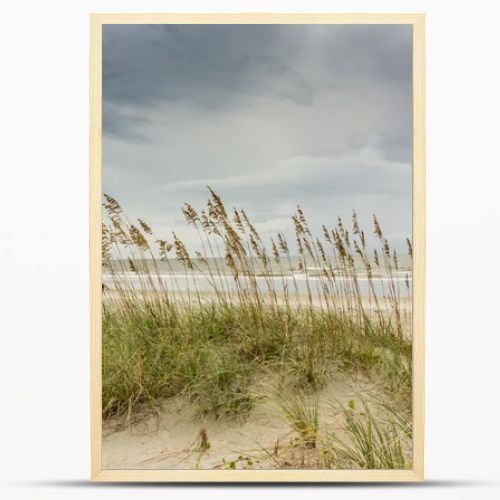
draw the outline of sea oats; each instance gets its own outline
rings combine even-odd
[[[411,242],[409,238],[407,238],[406,241],[408,249],[408,254],[410,257],[411,259],[413,256],[413,251]]]
[[[150,226],[141,219],[138,219],[138,221],[142,229],[146,234],[151,235],[153,234],[151,229]]]
[[[354,211],[352,234],[347,230],[339,217],[332,231],[322,226],[323,240],[311,235],[304,213],[299,205],[288,228],[295,231],[297,246],[289,245],[282,231],[262,239],[244,210],[233,210],[228,219],[222,198],[212,189],[205,207],[199,211],[186,202],[182,209],[187,224],[198,234],[200,247],[193,247],[191,258],[187,247],[174,231],[171,242],[155,236],[151,227],[140,218],[137,225],[130,224],[120,205],[112,197],[104,198],[104,222],[102,226],[102,257],[108,278],[103,283],[103,388],[103,417],[136,416],[148,405],[153,406],[167,398],[185,395],[202,414],[216,418],[248,412],[255,397],[249,387],[262,370],[275,366],[284,382],[312,393],[328,380],[332,366],[361,373],[386,385],[391,394],[403,395],[411,402],[411,342],[403,333],[399,283],[391,273],[403,264],[383,235],[376,217],[373,222],[380,249],[373,249],[373,261],[378,270],[374,278],[363,231]],[[359,257],[363,263],[367,278],[366,291],[362,291],[355,260]],[[309,439],[309,430],[296,426],[295,432],[307,437],[306,448],[320,447],[321,441]],[[411,291],[411,276],[406,272],[404,280],[409,298]],[[280,274],[270,267],[270,259],[280,267]],[[287,260],[288,268],[282,269],[284,256]],[[177,261],[185,267],[180,274]],[[408,240],[408,252],[411,258],[411,245]],[[381,356],[380,344],[387,355]],[[150,249],[149,238],[156,244]],[[201,283],[211,288],[209,294]]]
[[[382,240],[383,236],[381,228],[379,223],[375,215],[373,213],[374,232],[375,235],[381,240]]]

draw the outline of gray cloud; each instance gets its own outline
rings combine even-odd
[[[411,232],[411,26],[335,25],[110,25],[103,27],[103,190],[117,197],[134,215],[146,218],[163,231],[175,230],[189,240],[179,209],[185,200],[201,205],[206,199],[206,183],[220,192],[230,205],[245,206],[266,233],[283,228],[298,202],[305,207],[314,227],[335,219],[337,213],[349,218],[354,208],[367,223],[375,211],[397,243]]]
[[[410,81],[412,73],[412,30],[410,26],[398,25],[394,26],[386,25],[364,25],[360,26],[345,26],[336,28],[332,37],[328,38],[325,54],[325,60],[339,79],[352,86],[353,78],[365,85],[369,85],[377,81],[392,85],[404,84]]]
[[[301,103],[307,103],[311,98],[311,90],[308,84],[290,64],[294,49],[299,49],[301,27],[287,38],[286,54],[280,49],[282,34],[287,28],[266,26],[198,25],[108,25],[103,28],[103,95],[105,105],[109,107],[126,104],[155,106],[159,100],[178,100],[189,98],[192,102],[209,109],[237,105],[256,94],[274,97],[282,97]]]

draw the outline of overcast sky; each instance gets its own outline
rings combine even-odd
[[[198,237],[186,227],[180,207],[187,201],[199,209],[207,199],[206,184],[216,190],[229,206],[243,207],[264,235],[293,228],[290,218],[300,203],[313,229],[318,230],[322,224],[333,225],[338,214],[350,221],[353,208],[371,233],[371,213],[376,213],[389,239],[401,249],[404,239],[411,235],[412,47],[411,25],[104,25],[103,30],[103,191],[117,198],[131,217],[142,217],[162,236],[168,237],[172,229],[193,246]]]

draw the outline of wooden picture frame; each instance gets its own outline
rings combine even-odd
[[[91,478],[95,481],[151,481],[184,482],[349,482],[423,481],[424,476],[424,322],[425,300],[425,81],[424,14],[150,14],[90,14],[90,310],[91,314],[90,345],[91,377]],[[101,459],[102,431],[102,408],[101,395],[102,387],[101,290],[101,234],[102,74],[102,26],[108,24],[164,24],[397,24],[409,24],[413,26],[413,271],[413,470],[167,470],[103,470]]]

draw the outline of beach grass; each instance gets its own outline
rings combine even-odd
[[[129,423],[147,411],[158,409],[162,400],[181,395],[191,401],[200,415],[216,418],[244,418],[251,410],[257,397],[255,381],[271,372],[279,379],[282,389],[276,403],[305,448],[317,447],[319,427],[314,395],[324,387],[335,373],[363,376],[378,383],[391,397],[384,403],[389,409],[373,413],[364,405],[362,416],[351,408],[341,407],[347,442],[329,438],[330,448],[323,446],[321,456],[331,464],[365,468],[405,467],[409,433],[401,433],[401,421],[411,417],[411,335],[407,326],[409,313],[402,298],[411,296],[409,280],[402,285],[394,276],[399,273],[398,256],[384,236],[378,220],[374,217],[373,230],[378,247],[369,251],[365,235],[354,212],[350,230],[339,218],[332,229],[324,226],[321,237],[313,236],[300,206],[291,219],[295,232],[293,247],[281,232],[265,243],[244,210],[228,210],[219,196],[209,188],[210,198],[205,208],[198,212],[188,203],[182,208],[186,221],[198,235],[201,250],[191,254],[186,245],[174,233],[168,240],[157,237],[145,221],[130,222],[116,199],[105,195],[102,240],[103,271],[109,278],[103,286],[103,418],[117,417]],[[191,282],[182,283],[173,263],[181,264],[184,273],[202,275],[210,286],[210,293],[205,293]],[[300,293],[294,278],[278,287],[279,280],[291,267],[292,259],[305,280],[305,293]],[[368,294],[363,294],[360,288],[360,275],[368,283]],[[165,271],[172,287],[165,287]],[[408,252],[411,258],[411,244],[408,239]]]

